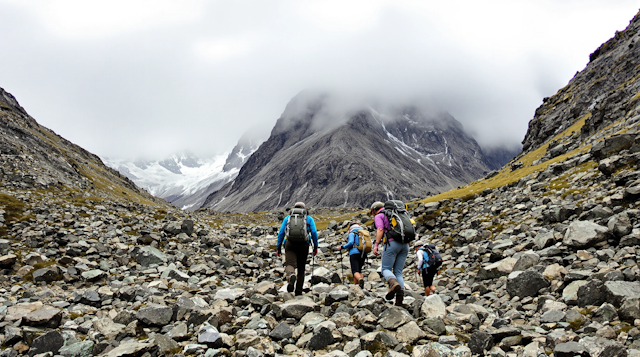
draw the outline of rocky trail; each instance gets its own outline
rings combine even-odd
[[[2,212],[7,238],[0,240],[2,275],[0,293],[2,356],[35,355],[86,356],[160,356],[164,355],[247,356],[303,355],[362,356],[463,356],[487,354],[493,356],[607,356],[640,355],[640,270],[637,263],[640,250],[640,215],[637,200],[640,195],[640,174],[636,152],[627,148],[596,162],[593,155],[620,147],[618,141],[631,136],[634,149],[639,142],[635,133],[609,139],[604,144],[508,185],[469,196],[411,205],[422,237],[439,247],[445,263],[436,279],[437,294],[425,298],[413,269],[413,254],[407,260],[405,270],[407,295],[403,308],[385,301],[386,284],[380,279],[380,258],[369,258],[364,289],[348,283],[349,259],[336,248],[345,241],[343,231],[351,218],[370,223],[370,217],[352,210],[338,212],[349,219],[329,221],[320,233],[320,249],[312,276],[308,267],[307,284],[310,290],[298,298],[285,291],[283,261],[275,255],[276,234],[283,212],[250,215],[253,223],[241,225],[242,215],[224,215],[203,211],[188,214],[179,210],[104,200],[71,202],[64,196],[35,191],[9,192],[22,205],[8,205]],[[331,211],[327,209],[316,212],[323,218]]]

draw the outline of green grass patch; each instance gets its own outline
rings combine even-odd
[[[568,158],[581,153],[587,152],[591,146],[587,145],[574,150],[547,161],[533,165],[534,162],[544,157],[550,143],[571,135],[575,132],[579,131],[591,115],[590,113],[577,120],[574,124],[545,144],[521,157],[519,161],[523,163],[523,167],[515,171],[511,171],[509,167],[504,168],[495,176],[491,178],[478,180],[462,187],[420,200],[417,202],[436,202],[445,199],[464,198],[478,194],[487,188],[494,189],[516,182],[525,177],[533,173],[542,171],[547,168],[550,164],[564,161]]]
[[[5,194],[0,194],[0,208],[5,211],[4,217],[5,221],[5,225],[0,228],[0,237],[7,237],[7,225],[13,221],[18,222],[23,220],[27,217],[22,216],[27,207],[27,204],[16,198],[12,196]]]

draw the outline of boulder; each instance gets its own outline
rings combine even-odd
[[[598,306],[604,303],[607,300],[604,284],[601,280],[593,279],[582,285],[578,288],[577,295],[577,302],[578,306],[582,307],[590,305],[594,305]]]
[[[136,313],[136,318],[143,323],[148,325],[157,326],[163,326],[168,324],[171,320],[173,313],[172,308],[164,305],[150,303],[140,308]]]
[[[64,344],[64,338],[60,332],[53,330],[55,331],[50,331],[34,339],[28,351],[27,355],[31,357],[46,352],[53,352],[51,353],[56,354]]]
[[[636,281],[631,282],[625,281],[608,281],[604,283],[606,294],[607,301],[617,306],[620,307],[625,299],[636,299],[640,298],[640,282]]]
[[[587,248],[607,239],[609,235],[609,229],[590,221],[574,221],[569,226],[565,234],[563,241],[564,244],[575,249],[580,249]]]
[[[412,316],[404,309],[399,307],[391,307],[391,308],[384,310],[379,317],[378,322],[383,328],[391,330],[395,330],[399,327],[409,322],[414,320]]]
[[[45,306],[41,308],[30,313],[23,317],[23,323],[29,326],[42,326],[52,328],[57,328],[60,324],[62,317],[62,310],[51,306]]]
[[[531,269],[524,271],[515,271],[510,274],[507,279],[507,291],[511,297],[516,296],[522,298],[529,296],[535,296],[540,289],[548,287],[550,284],[547,278],[543,276],[540,272]]]
[[[480,268],[477,275],[478,280],[496,279],[497,278],[508,275],[513,269],[517,261],[515,258],[510,258],[510,257],[502,260],[485,266]]]
[[[136,247],[132,252],[132,258],[136,260],[140,265],[144,266],[148,266],[152,264],[165,264],[168,260],[167,256],[156,248],[149,246],[145,246],[143,247]]]
[[[438,294],[427,296],[421,306],[421,315],[425,318],[435,318],[437,317],[442,319],[446,317],[447,313],[446,307],[444,303]]]
[[[317,304],[309,298],[304,296],[301,296],[294,299],[288,301],[280,305],[280,307],[282,314],[285,318],[290,318],[301,319],[307,312],[314,311]]]
[[[477,354],[484,355],[486,351],[490,351],[493,344],[493,336],[487,332],[481,331],[476,331],[471,335],[469,339],[468,346],[472,353]]]

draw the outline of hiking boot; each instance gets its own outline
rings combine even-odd
[[[405,291],[401,290],[396,293],[396,298],[395,305],[398,306],[403,306],[403,302],[404,292]]]
[[[391,300],[395,297],[398,292],[402,290],[402,288],[398,282],[396,278],[390,278],[389,283],[390,287],[388,292],[385,297],[387,300]]]
[[[364,289],[364,279],[360,279],[358,283],[359,287],[362,289]]]
[[[289,292],[293,292],[295,287],[296,277],[296,276],[297,275],[293,274],[289,276],[288,280],[287,291]]]

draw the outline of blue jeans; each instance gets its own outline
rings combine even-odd
[[[404,291],[404,281],[402,275],[402,273],[409,250],[409,243],[401,243],[394,241],[389,241],[384,250],[381,261],[383,278],[388,281],[393,278],[397,279],[398,282]]]

